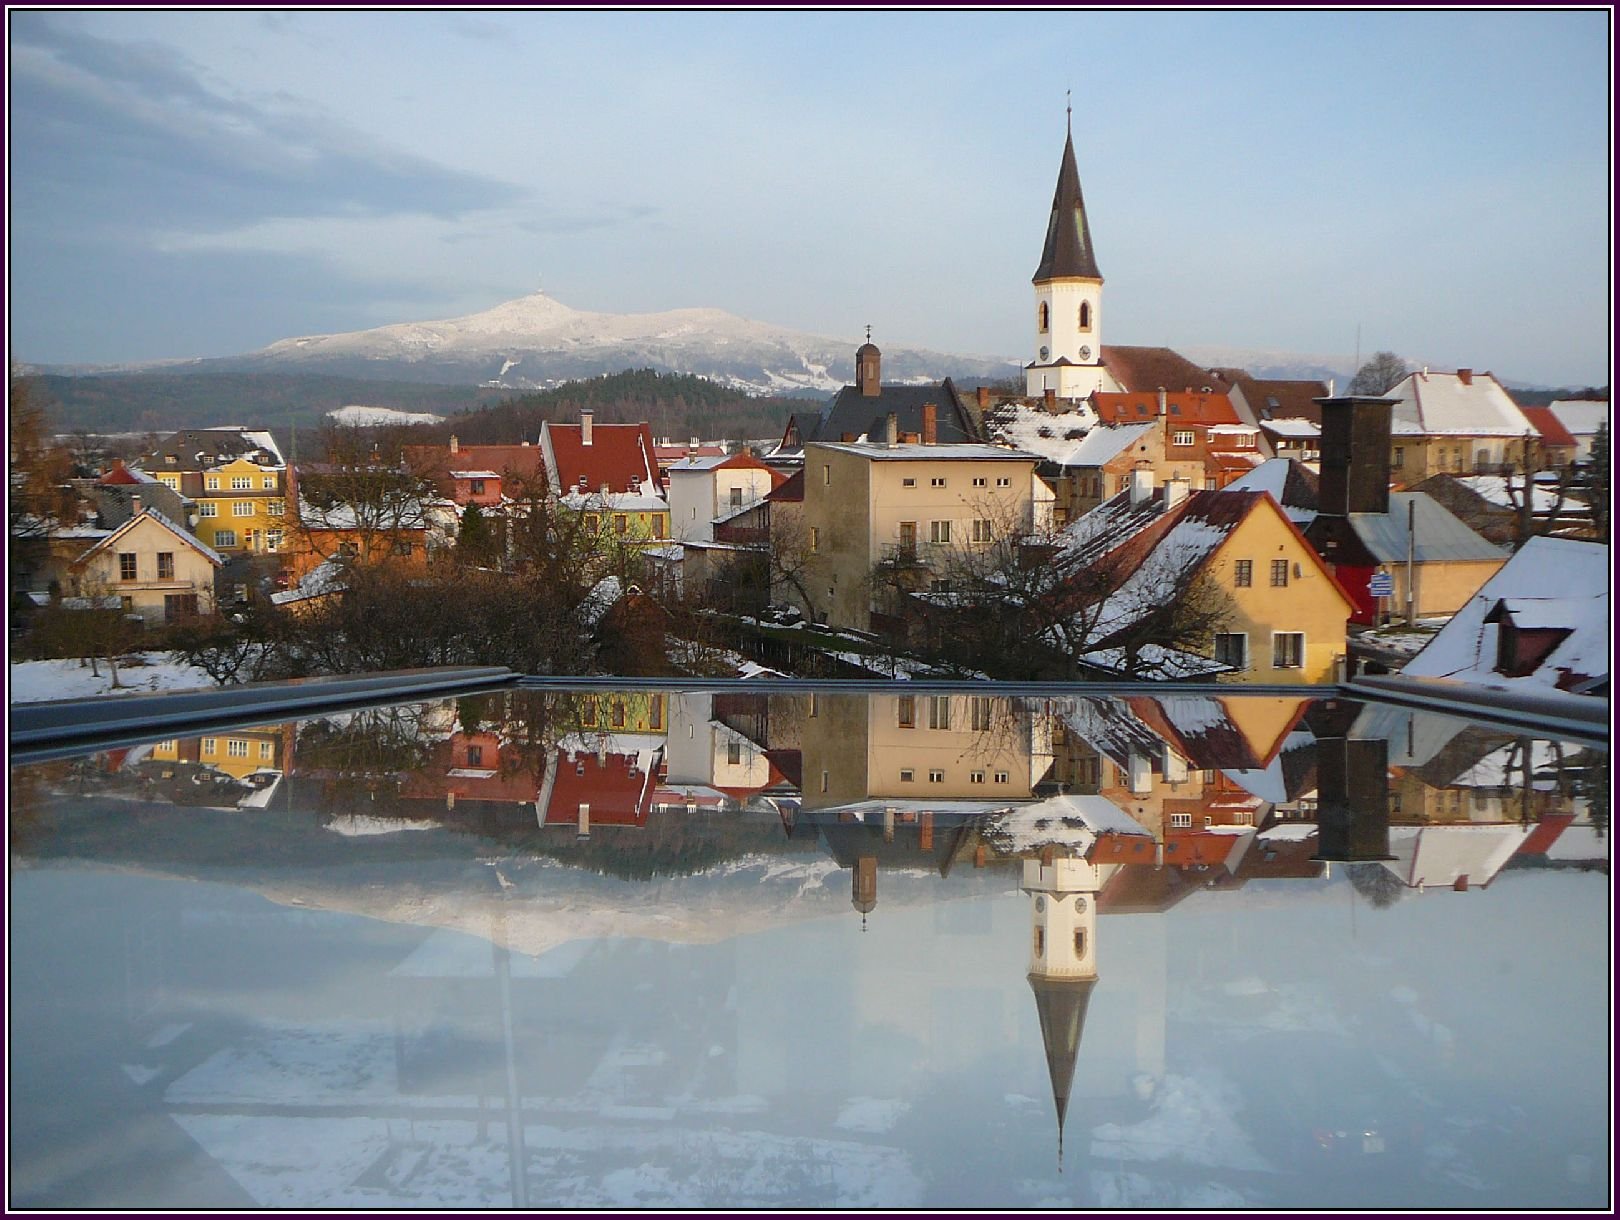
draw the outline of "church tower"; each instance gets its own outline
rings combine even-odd
[[[1026,396],[1038,397],[1051,388],[1059,399],[1084,398],[1097,390],[1114,388],[1102,362],[1101,300],[1103,279],[1097,266],[1076,165],[1071,130],[1067,137],[1040,264],[1033,277],[1034,293],[1035,360],[1026,367]]]
[[[1059,1168],[1062,1162],[1063,1130],[1077,1056],[1089,1000],[1098,978],[1096,963],[1096,895],[1101,886],[1100,869],[1082,858],[1024,860],[1022,890],[1031,896],[1032,929],[1028,977],[1035,998],[1057,1115]]]

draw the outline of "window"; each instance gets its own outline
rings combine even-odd
[[[947,486],[947,479],[944,477],[933,477],[931,480],[931,486],[937,488],[942,488]]]
[[[414,553],[414,543],[408,539],[396,539],[392,545],[392,553],[397,556],[406,557],[411,557]]]
[[[944,783],[945,774],[942,769],[930,769],[929,774],[929,783]]]
[[[1192,446],[1195,442],[1195,435],[1193,431],[1189,430],[1181,430],[1173,433],[1172,438],[1172,444],[1176,446]]]
[[[809,534],[809,549],[811,553],[815,553],[819,552],[819,527],[810,527]]]
[[[739,487],[733,487],[729,489],[729,505],[734,508],[743,506],[743,488]]]
[[[971,725],[972,731],[981,732],[987,731],[991,728],[993,703],[990,697],[975,696],[969,699]]]
[[[1006,476],[998,476],[996,480],[996,486],[1001,488],[1010,487],[1011,483],[1010,477]]]
[[[902,487],[916,487],[916,481],[915,477],[902,477]]]
[[[659,513],[655,513],[652,518],[652,534],[655,539],[663,539],[666,535],[666,520],[663,514]]]
[[[1275,587],[1286,587],[1288,583],[1288,561],[1284,559],[1275,559],[1271,561],[1270,574],[1270,586]]]
[[[817,717],[819,713],[819,695],[813,691],[810,696],[810,701],[808,715],[812,718]]]
[[[218,516],[218,504],[208,501],[201,501],[198,506],[199,512],[199,516],[203,518],[211,518]]]
[[[220,529],[215,532],[213,545],[217,548],[234,548],[237,544],[236,531],[229,529]]]
[[[468,767],[473,768],[478,768],[482,767],[482,746],[469,744],[466,753],[466,762]]]
[[[972,478],[972,487],[985,487],[987,484],[987,479],[983,476],[976,476]]]
[[[972,540],[977,543],[987,543],[992,541],[991,523],[990,519],[975,519],[972,523]]]
[[[275,552],[280,549],[283,539],[283,531],[275,529],[265,531],[266,549],[271,552]]]
[[[1304,646],[1304,633],[1273,633],[1273,668],[1303,668]]]
[[[180,481],[178,475],[163,475],[158,477],[162,485],[172,490],[179,491]]]
[[[907,695],[897,698],[897,726],[903,728],[915,728],[915,696]]]
[[[970,772],[970,783],[975,784],[985,784],[986,773],[981,770],[975,770]]]
[[[1235,561],[1234,576],[1234,586],[1239,587],[1252,587],[1252,561],[1245,559]]]
[[[276,490],[277,481],[274,476],[264,476],[261,481],[261,489],[266,490]]]
[[[948,593],[953,591],[952,584],[950,580],[943,578],[931,578],[930,583],[930,591],[936,593]]]
[[[1047,333],[1049,329],[1049,318],[1050,312],[1048,303],[1042,301],[1038,306],[1038,329],[1039,333]]]
[[[900,782],[907,783],[914,782],[914,771],[910,769],[901,769],[899,773],[899,778]]]
[[[1248,637],[1246,633],[1216,633],[1214,639],[1214,659],[1219,663],[1229,665],[1237,671],[1245,671],[1248,667]]]
[[[1009,772],[1004,770],[999,770],[994,772],[994,783],[1001,785],[1006,785],[1009,781]]]
[[[729,765],[738,765],[742,762],[740,742],[727,742],[727,761]]]
[[[205,488],[208,490],[219,490],[221,485],[219,475],[208,475],[205,479]]]
[[[217,755],[218,749],[217,739],[212,737],[205,737],[201,739],[201,744],[200,748],[203,755]]]
[[[662,730],[662,695],[654,694],[649,711],[649,728],[654,731]]]
[[[196,594],[165,594],[165,621],[173,621],[194,617],[198,614],[198,599]]]
[[[135,553],[119,553],[118,557],[119,567],[119,578],[123,581],[133,581],[137,579],[137,557]]]
[[[227,740],[227,756],[234,758],[246,758],[249,754],[249,741],[242,739],[231,738]]]
[[[1034,929],[1033,952],[1033,956],[1038,959],[1044,957],[1044,927],[1037,925]]]
[[[624,703],[616,701],[611,706],[611,714],[610,719],[612,727],[624,727],[626,715]]]
[[[255,516],[256,506],[253,501],[237,501],[232,504],[232,515],[239,518]]]
[[[267,761],[273,759],[273,742],[259,742],[259,759]]]
[[[482,479],[475,479],[470,481],[470,494],[477,495],[482,495],[485,493],[486,481]]]
[[[934,729],[949,729],[951,723],[950,696],[929,696],[929,728]]]
[[[613,519],[615,532],[623,536],[627,531],[627,514],[615,514]]]
[[[823,482],[824,485],[830,485],[830,475],[831,473],[829,464],[823,464],[822,468]]]
[[[285,502],[282,500],[271,500],[266,503],[266,515],[274,517],[279,517],[285,515]]]
[[[581,706],[581,724],[586,727],[593,727],[597,722],[597,708],[594,700],[588,700]]]
[[[597,532],[600,528],[600,518],[595,514],[586,514],[584,518],[585,529],[590,532]]]
[[[914,557],[916,548],[916,522],[904,521],[899,523],[899,549],[903,558]]]
[[[1188,813],[1172,813],[1170,816],[1170,824],[1172,828],[1190,828],[1192,823],[1192,815]]]
[[[1079,307],[1078,320],[1079,329],[1083,331],[1088,331],[1091,326],[1091,310],[1089,302],[1082,302]]]
[[[819,786],[822,793],[828,792],[830,784],[830,772],[824,769],[820,774],[820,782]]]
[[[1242,448],[1254,448],[1257,444],[1257,438],[1255,434],[1251,433],[1243,433],[1238,435],[1237,440],[1237,447]]]
[[[948,544],[951,540],[951,521],[932,521],[930,525],[930,541],[936,544]]]
[[[1394,447],[1392,455],[1392,468],[1396,469],[1400,469],[1404,467],[1404,461],[1405,449],[1402,447]]]
[[[250,476],[241,475],[231,476],[231,490],[250,490],[252,487],[252,480]]]
[[[157,577],[161,580],[173,580],[175,575],[174,556],[172,552],[160,552],[157,556]]]

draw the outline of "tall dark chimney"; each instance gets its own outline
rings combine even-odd
[[[1317,741],[1318,817],[1318,846],[1314,860],[1329,862],[1356,862],[1394,859],[1389,850],[1389,812],[1388,741],[1381,739],[1355,739],[1328,736]]]
[[[937,405],[929,401],[922,406],[922,443],[926,445],[937,445]]]
[[[1351,513],[1388,513],[1393,399],[1365,395],[1315,399],[1321,409],[1321,449],[1319,487],[1319,510],[1322,515],[1343,517]]]

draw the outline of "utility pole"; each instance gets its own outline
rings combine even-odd
[[[1406,569],[1406,619],[1408,628],[1415,626],[1415,594],[1414,579],[1415,557],[1415,519],[1416,499],[1415,494],[1408,500],[1408,539]]]

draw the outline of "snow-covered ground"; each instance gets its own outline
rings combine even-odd
[[[140,664],[120,664],[117,674],[118,688],[114,689],[112,672],[106,662],[98,661],[94,673],[88,661],[69,659],[12,663],[9,668],[8,703],[19,703],[159,691],[212,688],[216,685],[204,670],[180,663],[164,652],[148,652],[131,656]]]
[[[351,404],[327,412],[328,418],[341,425],[356,426],[436,424],[444,421],[445,416],[424,412],[409,412],[387,407],[358,404]]]

